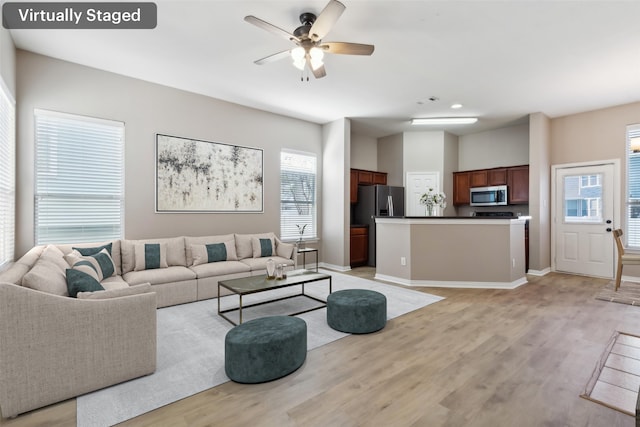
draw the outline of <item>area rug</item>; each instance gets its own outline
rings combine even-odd
[[[229,381],[224,370],[224,336],[233,326],[217,314],[217,298],[157,310],[157,369],[154,374],[136,379],[81,396],[77,398],[77,423],[79,427],[100,426],[110,426]],[[353,288],[370,289],[383,293],[387,299],[387,318],[391,319],[444,299],[433,295],[339,273],[322,271],[332,275],[333,291]],[[299,315],[308,323],[308,351],[349,335],[332,329],[326,323],[326,308]],[[273,314],[281,314],[292,308],[291,312],[299,311],[298,305],[310,300],[305,298],[291,298],[278,303],[260,305],[253,309],[242,310],[244,319]],[[305,292],[323,299],[328,295],[328,280],[306,285]],[[274,291],[269,296],[300,293],[299,288],[294,287]],[[226,297],[221,300],[223,307],[237,304],[237,297]],[[246,304],[265,298],[265,294],[257,294],[254,301],[245,298]]]
[[[607,283],[596,296],[596,299],[612,302],[633,305],[640,305],[640,283],[622,280],[619,290],[615,291],[615,281],[613,280]]]
[[[597,363],[581,397],[595,402],[634,417],[640,383],[640,337],[622,332],[616,331],[610,339]]]

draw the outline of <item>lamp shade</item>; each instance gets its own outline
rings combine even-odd
[[[636,153],[640,152],[640,137],[632,137],[634,138],[630,138],[629,143],[630,150],[635,153]]]

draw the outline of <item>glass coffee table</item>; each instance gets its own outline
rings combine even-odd
[[[237,279],[222,280],[218,282],[218,314],[232,324],[237,325],[242,323],[243,317],[242,311],[247,308],[301,296],[322,303],[322,305],[296,312],[286,314],[293,316],[326,307],[326,301],[310,295],[305,294],[305,285],[311,283],[325,280],[329,280],[329,295],[332,291],[332,277],[328,274],[320,273],[307,270],[296,270],[287,272],[287,277],[283,279],[267,279],[266,275],[251,276]],[[301,285],[301,293],[266,300],[249,304],[243,304],[243,297],[249,295],[297,285]],[[233,295],[238,295],[239,299],[239,303],[237,307],[222,309],[220,302],[222,298]],[[238,310],[238,324],[225,314]],[[230,295],[221,296],[221,292],[222,288],[232,291]]]

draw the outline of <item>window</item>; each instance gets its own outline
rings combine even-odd
[[[0,234],[1,238],[0,245],[0,268],[13,261],[15,244],[15,102],[1,79],[0,80]]]
[[[90,242],[123,238],[124,186],[124,123],[40,110],[35,111],[35,140],[36,144],[35,167],[35,234],[36,244]]]
[[[602,208],[601,204],[602,194],[602,177],[600,173],[593,175],[569,175],[564,177],[565,213],[564,221],[575,223],[602,222]]]
[[[640,249],[640,124],[627,126],[627,187],[626,210],[626,240],[627,246]]]
[[[317,238],[316,219],[316,155],[289,151],[281,151],[281,239],[285,240],[312,239]],[[301,236],[301,230],[305,231]]]

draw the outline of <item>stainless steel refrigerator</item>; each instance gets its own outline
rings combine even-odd
[[[376,266],[376,234],[375,217],[381,216],[398,217],[404,217],[404,187],[386,186],[382,185],[364,186],[360,185],[358,189],[358,201],[355,207],[355,214],[354,223],[368,225],[369,232],[368,239],[368,266]]]

